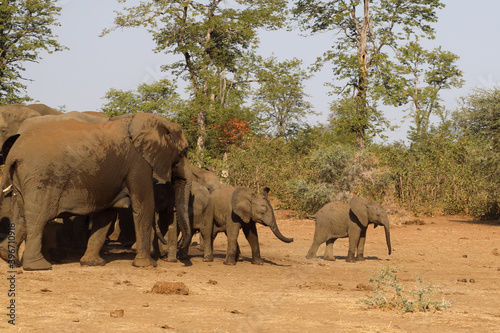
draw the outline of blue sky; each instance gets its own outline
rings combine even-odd
[[[25,76],[34,80],[28,83],[27,93],[35,99],[52,107],[64,106],[69,111],[99,110],[105,101],[101,98],[111,88],[127,90],[133,89],[143,82],[152,82],[165,75],[158,68],[162,65],[179,59],[163,54],[157,54],[152,51],[155,45],[144,29],[128,29],[116,31],[103,37],[98,37],[103,29],[111,26],[115,15],[114,11],[122,8],[123,4],[110,0],[63,0],[58,3],[63,8],[59,20],[62,25],[54,30],[62,44],[66,45],[70,50],[46,55],[36,64],[26,64]],[[498,64],[499,44],[497,40],[500,27],[498,20],[500,2],[492,0],[472,2],[464,0],[445,0],[446,7],[438,12],[439,22],[434,25],[437,32],[436,39],[424,45],[430,49],[439,46],[460,56],[458,66],[464,73],[465,87],[443,92],[442,97],[447,108],[452,109],[456,106],[458,97],[469,95],[474,88],[493,88],[500,83],[500,68]],[[274,55],[281,60],[295,58],[302,59],[305,67],[309,65],[334,43],[335,36],[326,34],[309,37],[301,37],[298,32],[264,32],[261,36],[260,53],[264,56]],[[334,97],[328,95],[329,89],[323,85],[331,80],[331,72],[326,68],[306,83],[310,102],[321,115],[309,118],[310,123],[323,122],[327,119],[329,106]],[[388,109],[384,113],[392,123],[401,125],[401,129],[386,133],[391,141],[405,139],[410,120],[402,122],[405,114],[399,109]],[[125,2],[129,6],[140,1],[134,0]]]

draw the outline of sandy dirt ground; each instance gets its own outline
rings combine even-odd
[[[323,261],[324,244],[318,251],[318,259],[306,260],[305,256],[312,240],[315,222],[293,218],[287,211],[277,211],[278,223],[284,235],[296,239],[292,244],[281,243],[266,227],[258,226],[264,266],[250,264],[250,247],[242,236],[239,241],[244,259],[235,266],[223,266],[226,242],[223,233],[216,238],[214,263],[202,262],[202,253],[195,247],[190,249],[191,259],[171,264],[159,259],[157,268],[136,268],[131,265],[134,254],[130,251],[107,247],[104,257],[108,263],[103,267],[83,267],[76,261],[54,265],[51,271],[25,272],[20,269],[15,275],[15,327],[8,323],[9,290],[8,265],[1,261],[0,305],[1,309],[0,331],[33,332],[311,332],[500,332],[500,225],[498,221],[477,222],[467,217],[449,216],[410,218],[390,215],[393,254],[388,256],[383,228],[369,227],[365,250],[366,262],[346,263],[347,239],[337,240],[334,249],[337,261]],[[425,286],[432,283],[435,292],[433,299],[446,302],[452,306],[446,310],[411,313],[395,310],[371,309],[360,300],[375,296],[368,280],[385,267],[395,269],[401,285],[409,288],[418,287],[418,277],[422,278]],[[170,287],[180,292],[176,294],[167,293]]]

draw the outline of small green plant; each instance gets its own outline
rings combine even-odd
[[[444,300],[438,301],[432,301],[431,298],[436,288],[440,288],[431,284],[427,286],[423,284],[423,279],[417,276],[418,282],[418,286],[411,288],[402,286],[396,274],[399,270],[388,267],[381,268],[378,275],[370,278],[370,284],[372,285],[375,296],[371,298],[360,300],[371,307],[392,310],[392,309],[401,310],[408,312],[423,312],[431,310],[443,310],[452,306]]]

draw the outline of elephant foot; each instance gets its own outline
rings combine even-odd
[[[309,252],[306,256],[306,259],[315,259],[316,257],[316,255],[314,254],[309,254]]]
[[[236,261],[234,259],[232,260],[225,259],[223,263],[225,265],[232,265],[232,266],[236,265]]]
[[[251,262],[253,264],[259,265],[263,265],[264,263],[263,259],[259,257],[257,258],[253,258]]]
[[[85,256],[81,258],[80,261],[81,266],[103,266],[106,264],[105,260],[100,257],[88,257],[86,258]]]
[[[167,262],[174,263],[178,262],[177,261],[177,258],[172,258],[167,256],[167,257],[163,259]]]
[[[23,260],[23,270],[28,271],[45,270],[49,270],[53,267],[52,266],[48,261],[43,258],[41,258],[41,259],[33,261],[26,261],[26,259]]]
[[[351,263],[355,263],[356,262],[356,258],[355,257],[354,252],[349,251],[348,254],[346,261],[347,262]]]
[[[208,257],[204,257],[203,260],[205,262],[213,262],[213,256],[206,256]]]
[[[324,256],[324,260],[331,261],[336,261],[336,258],[334,257],[328,256]]]
[[[157,267],[157,262],[150,257],[142,258],[140,258],[136,257],[133,262],[132,265],[136,267],[148,267],[150,266]]]
[[[2,247],[0,247],[0,258],[7,262],[13,258],[9,257],[9,252],[6,248]],[[16,259],[16,264],[18,261],[16,257]]]
[[[365,261],[365,259],[362,253],[361,255],[358,254],[356,258],[356,261]]]

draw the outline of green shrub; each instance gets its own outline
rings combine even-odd
[[[325,204],[330,201],[332,193],[334,193],[334,190],[331,185],[326,183],[312,184],[300,179],[293,179],[288,181],[285,189],[279,193],[279,198],[281,203],[280,208],[291,208],[297,211],[298,215],[303,216],[306,214],[312,214],[316,212]]]
[[[416,312],[434,310],[444,310],[452,306],[444,300],[438,301],[431,300],[435,290],[437,287],[431,284],[427,286],[423,284],[422,278],[418,277],[418,285],[413,287],[402,286],[397,275],[398,270],[388,266],[380,269],[378,275],[371,277],[369,281],[373,288],[375,296],[371,298],[360,300],[364,303],[375,308],[402,310],[406,312]]]
[[[427,137],[425,141],[409,147],[397,144],[380,149],[378,153],[383,162],[391,171],[393,177],[395,196],[404,207],[417,214],[421,213],[430,214],[437,211],[441,211],[447,214],[465,214],[477,217],[491,216],[498,205],[498,187],[487,178],[481,162],[482,156],[467,143],[442,134]]]
[[[299,175],[303,176],[308,174],[304,161],[304,155],[293,152],[283,139],[264,139],[255,137],[240,146],[231,148],[227,160],[221,164],[220,168],[228,171],[229,176],[228,183],[234,186],[242,186],[257,189],[267,186],[271,189],[273,195],[278,195],[286,190],[286,181]]]

